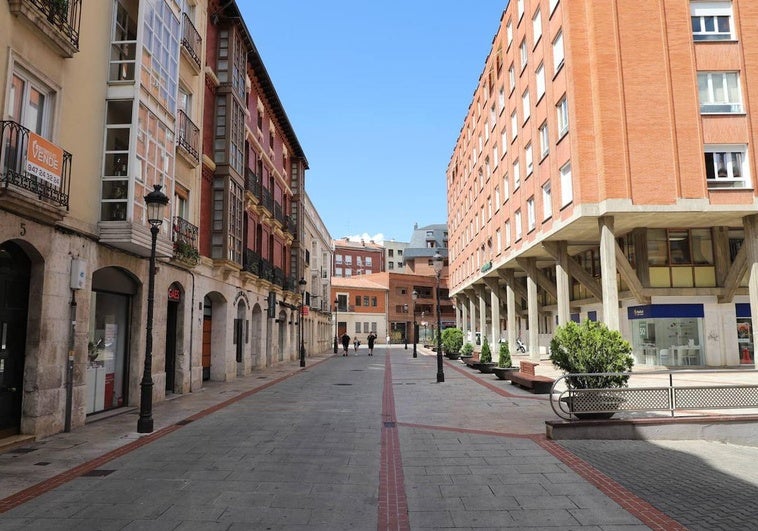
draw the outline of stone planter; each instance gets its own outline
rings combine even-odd
[[[493,367],[491,372],[496,375],[498,379],[503,380],[510,380],[511,374],[519,371],[519,367]]]
[[[497,365],[496,362],[479,362],[477,365],[476,369],[477,369],[482,373],[487,374],[492,373],[493,369]]]
[[[581,420],[603,420],[612,418],[615,414],[620,404],[624,402],[624,398],[614,395],[603,394],[602,392],[583,392],[580,390],[572,396],[565,396],[560,399],[566,406],[573,416]]]
[[[459,359],[460,355],[459,353],[451,353],[449,352],[445,354],[446,357],[451,360],[455,360]]]

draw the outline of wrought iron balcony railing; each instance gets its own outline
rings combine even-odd
[[[202,40],[199,33],[186,13],[183,13],[182,18],[182,47],[188,54],[196,65],[198,69],[201,67],[201,58]]]
[[[262,183],[260,177],[254,173],[251,169],[247,168],[246,172],[245,187],[247,191],[250,191],[260,202],[262,199]]]
[[[250,249],[246,249],[245,252],[243,270],[270,282],[274,282],[274,268],[268,261],[263,258],[256,252]]]
[[[273,202],[273,197],[271,191],[263,187],[262,192],[262,201],[264,208],[268,209],[269,212],[274,213]]]
[[[173,237],[175,257],[197,262],[199,255],[197,240],[198,238],[198,227],[193,225],[183,218],[177,216],[174,217],[172,239]]]
[[[11,188],[25,190],[37,195],[40,200],[44,200],[59,206],[69,209],[69,202],[72,156],[70,152],[63,151],[60,179],[55,176],[48,178],[30,173],[27,157],[29,146],[30,130],[13,121],[0,121],[0,185],[6,189]]]
[[[285,274],[282,269],[278,267],[273,267],[273,283],[282,287],[285,287]]]
[[[184,149],[192,158],[197,163],[199,163],[199,148],[200,130],[183,110],[179,110],[178,115],[178,130],[177,139],[178,145]]]
[[[79,36],[82,0],[9,0],[10,12],[15,15],[21,14],[33,22],[37,19],[31,14],[35,11],[40,13],[48,23],[58,30],[60,37],[74,50],[68,50],[66,56],[73,56],[73,52],[79,50]],[[46,28],[40,27],[44,31]]]

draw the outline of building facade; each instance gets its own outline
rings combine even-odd
[[[3,110],[0,149],[0,387],[0,436],[17,433],[44,436],[79,426],[108,410],[138,405],[146,357],[147,329],[151,329],[153,402],[161,401],[169,394],[199,391],[207,379],[228,380],[297,356],[297,312],[301,299],[297,280],[306,274],[304,253],[299,238],[303,230],[304,174],[308,164],[235,3],[199,0],[105,1],[101,2],[17,0],[0,3],[0,106]],[[157,234],[153,319],[148,323],[147,289],[151,236],[144,197],[157,186],[170,200]]]
[[[332,347],[333,334],[331,320],[331,307],[330,303],[332,299],[330,290],[331,270],[333,255],[331,246],[332,238],[306,192],[303,204],[304,220],[303,235],[301,239],[303,243],[305,267],[309,270],[309,276],[305,277],[307,281],[304,304],[309,307],[308,314],[303,317],[305,328],[304,338],[307,352],[322,352]]]
[[[758,303],[758,250],[755,183],[756,153],[753,138],[758,113],[751,108],[758,64],[754,59],[758,39],[753,29],[758,13],[750,1],[653,0],[638,2],[573,2],[553,0],[516,0],[505,8],[447,170],[451,258],[451,286],[460,324],[468,331],[479,331],[493,341],[505,336],[512,346],[521,335],[535,358],[543,354],[555,325],[586,318],[602,320],[632,342],[637,364],[676,366],[729,366],[753,364],[753,334],[757,318],[750,309]]]
[[[367,344],[367,337],[372,331],[377,337],[377,343],[384,343],[387,333],[387,284],[380,282],[385,278],[375,278],[379,275],[361,275],[354,277],[333,277],[331,289],[335,298],[334,329],[334,336],[333,341],[340,342],[342,337],[345,333],[350,336],[351,342],[357,339],[363,344]]]
[[[336,277],[350,277],[356,275],[378,273],[385,270],[384,259],[384,248],[372,240],[368,241],[362,240],[356,241],[352,241],[348,238],[344,238],[333,241],[334,257],[332,275]]]
[[[405,271],[404,252],[409,243],[405,242],[389,241],[385,240],[383,243],[385,258],[386,272],[404,273]]]

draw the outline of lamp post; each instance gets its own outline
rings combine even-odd
[[[437,383],[441,383],[444,382],[443,362],[442,352],[441,331],[440,298],[440,277],[443,266],[443,259],[438,250],[433,257],[433,266],[436,276],[436,290],[437,328]]]
[[[335,298],[334,302],[335,312],[335,333],[334,337],[333,350],[334,354],[336,354],[338,350],[338,311],[339,299]]]
[[[416,301],[418,297],[418,292],[414,289],[412,293],[413,307],[413,358],[417,358],[417,339],[416,314]]]
[[[302,276],[298,282],[300,289],[301,298],[299,316],[299,331],[300,343],[299,347],[300,367],[306,367],[305,356],[305,348],[303,332],[304,303],[304,297],[305,289],[307,282]]]
[[[407,330],[406,329],[404,335],[404,339],[405,349],[406,351],[408,346]],[[403,304],[403,313],[406,314],[408,310],[408,306],[407,304]],[[405,325],[404,324],[404,328],[405,330]]]
[[[149,262],[146,334],[146,345],[143,376],[141,383],[140,410],[137,427],[138,433],[152,433],[154,425],[152,415],[152,393],[153,387],[152,372],[152,337],[154,294],[156,247],[159,229],[163,221],[164,209],[169,201],[168,197],[161,191],[162,185],[156,184],[153,190],[144,197],[147,210],[147,218],[151,228],[151,250]]]

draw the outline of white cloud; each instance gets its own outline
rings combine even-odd
[[[383,244],[384,238],[383,233],[379,233],[375,235],[371,235],[364,232],[363,234],[357,235],[351,235],[346,237],[352,242],[358,242],[362,240],[366,242],[373,241],[377,244]]]

